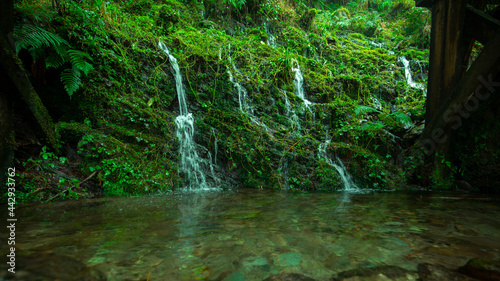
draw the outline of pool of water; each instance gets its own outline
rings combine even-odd
[[[19,208],[16,235],[18,250],[31,255],[50,252],[75,258],[101,271],[111,280],[223,280],[228,281],[261,280],[276,272],[299,273],[320,280],[326,280],[345,270],[383,265],[394,265],[415,271],[418,263],[426,262],[454,268],[464,265],[469,259],[476,257],[500,259],[500,203],[498,199],[438,194],[379,193],[359,194],[340,193],[298,194],[253,190],[237,190],[220,192],[198,193],[183,192],[135,198],[107,198],[57,203]]]

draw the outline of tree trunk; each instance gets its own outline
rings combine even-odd
[[[0,33],[0,61],[1,65],[10,78],[10,79],[20,93],[43,130],[52,146],[57,153],[59,152],[59,137],[52,120],[46,108],[42,103],[38,95],[35,91],[28,77],[20,60],[15,53],[5,34]]]

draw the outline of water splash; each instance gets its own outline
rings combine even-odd
[[[169,51],[167,47],[163,42],[159,41],[158,47],[167,54],[170,62],[173,69],[176,83],[176,87],[180,109],[179,117],[178,115],[175,120],[176,127],[177,125],[176,135],[180,143],[179,151],[180,155],[180,165],[179,163],[180,172],[183,172],[187,177],[188,185],[188,189],[206,189],[208,188],[205,176],[200,167],[200,159],[196,150],[196,144],[193,139],[194,131],[194,116],[188,111],[186,97],[182,82],[182,78],[177,60]]]
[[[301,128],[299,121],[299,119],[289,100],[286,96],[286,92],[284,91],[283,91],[285,94],[285,103],[286,113],[287,117],[291,120],[292,129],[296,130],[294,131],[296,132],[300,132]]]
[[[351,192],[356,192],[360,190],[353,180],[351,176],[347,171],[342,161],[337,157],[335,161],[332,161],[326,152],[326,148],[332,143],[328,137],[325,142],[319,145],[318,152],[318,157],[323,160],[328,164],[336,169],[341,178],[343,187],[342,191]]]
[[[411,74],[410,64],[408,60],[407,60],[405,56],[401,56],[403,57],[399,57],[398,60],[399,61],[403,64],[405,72],[405,78],[409,87],[417,89],[423,90],[425,89],[425,85],[422,83],[420,83],[414,82]]]

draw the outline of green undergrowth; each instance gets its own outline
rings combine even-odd
[[[308,6],[301,1],[271,0],[236,1],[79,1],[60,0],[60,11],[55,11],[49,2],[24,0],[16,4],[17,18],[60,36],[72,46],[89,55],[92,68],[81,80],[81,87],[72,94],[70,104],[55,104],[63,113],[56,123],[63,140],[81,159],[77,167],[84,176],[97,171],[93,181],[108,195],[135,195],[178,188],[181,181],[177,172],[178,148],[174,119],[179,112],[174,78],[168,58],[157,46],[159,40],[163,41],[178,61],[182,74],[190,111],[195,117],[195,141],[214,156],[219,178],[230,177],[242,187],[303,190],[334,190],[340,188],[340,180],[335,170],[317,155],[319,146],[327,137],[333,140],[327,150],[332,159],[339,157],[360,186],[383,189],[394,189],[405,183],[405,178],[395,160],[403,148],[403,139],[408,129],[423,120],[424,96],[422,91],[408,87],[400,56],[404,56],[410,61],[413,73],[426,72],[428,51],[421,49],[429,45],[426,30],[430,21],[429,14],[406,1],[372,1],[365,7],[361,0],[347,6],[325,5]],[[246,89],[254,114],[240,112],[238,91],[230,81],[229,70],[236,82]],[[309,111],[295,92],[295,70],[298,64],[303,75],[305,97],[314,103]],[[416,82],[426,83],[425,77],[415,77]],[[412,18],[409,25],[403,22],[402,17]],[[208,158],[206,151],[200,157]]]

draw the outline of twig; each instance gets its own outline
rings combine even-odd
[[[58,197],[69,190],[72,187],[68,187],[68,188],[59,193],[53,197],[45,201],[44,203],[50,202],[51,201]],[[81,182],[79,183],[80,185],[91,179],[96,174],[98,170],[96,170],[85,179]],[[43,189],[38,189],[31,193],[33,193],[41,190]]]
[[[99,170],[96,170],[92,173],[86,178],[81,182],[79,183],[80,185],[91,179],[98,171]]]

